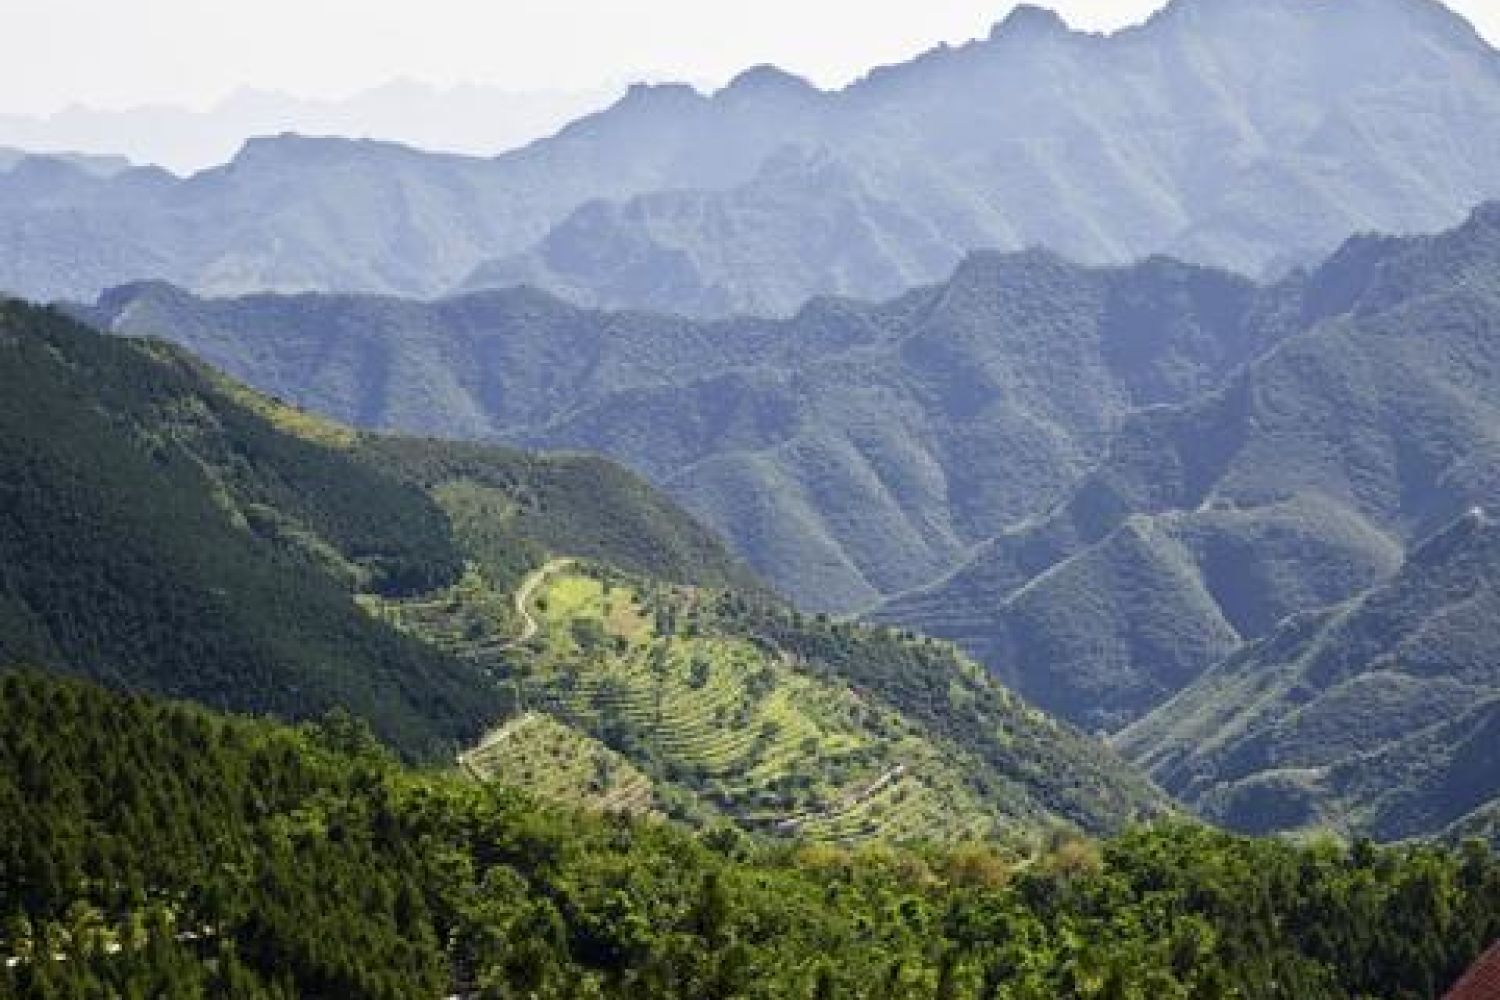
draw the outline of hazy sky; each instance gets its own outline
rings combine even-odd
[[[419,0],[0,0],[0,21],[10,42],[0,63],[0,112],[46,113],[74,103],[111,108],[158,102],[202,107],[241,86],[286,90],[301,96],[338,97],[400,77],[440,84],[484,82],[521,90],[583,89],[640,78],[722,82],[743,66],[770,61],[827,85],[842,84],[869,66],[899,61],[940,41],[960,42],[983,34],[1014,5],[1008,0]],[[1056,0],[1055,5],[1074,26],[1108,29],[1139,21],[1161,0]],[[1500,0],[1451,0],[1450,5],[1468,15],[1493,42],[1500,38]]]

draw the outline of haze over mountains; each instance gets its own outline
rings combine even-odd
[[[224,164],[186,177],[112,153],[0,151],[0,995],[738,1000],[1053,997],[1431,1000],[1500,936],[1500,146],[1500,55],[1436,0],[1174,0],[1142,26],[1099,37],[1022,6],[980,42],[933,51],[831,93],[767,65],[715,92],[645,85],[551,137],[488,159],[352,138],[255,138]],[[369,114],[393,101],[431,120],[479,95],[415,90],[303,114]],[[649,22],[681,0],[598,1],[614,17]],[[528,13],[472,8],[468,19],[524,35]],[[386,57],[350,44],[330,72]],[[310,22],[286,46],[324,47]]]
[[[233,158],[248,137],[289,132],[398,141],[433,151],[494,155],[556,132],[569,121],[610,104],[619,96],[616,90],[516,92],[493,86],[471,85],[442,88],[406,80],[399,80],[340,99],[308,99],[268,90],[242,89],[203,109],[156,105],[107,110],[75,105],[48,115],[0,114],[0,144],[43,153],[60,150],[125,157],[137,164],[161,166],[181,176],[220,165]]]
[[[836,94],[762,66],[709,97],[685,86],[643,87],[549,139],[494,159],[432,154],[393,144],[290,136],[252,141],[228,165],[185,178],[100,157],[6,154],[0,161],[0,236],[23,248],[0,261],[33,295],[89,292],[115,272],[136,278],[71,311],[113,333],[168,337],[258,388],[359,427],[602,453],[636,468],[704,520],[775,587],[806,610],[854,613],[959,644],[1037,707],[1107,734],[1203,812],[1243,826],[1335,822],[1392,835],[1415,814],[1369,801],[1338,733],[1300,755],[1275,748],[1313,682],[1289,681],[1230,727],[1248,742],[1211,754],[1227,693],[1296,673],[1314,652],[1278,653],[1293,639],[1348,652],[1362,641],[1333,609],[1452,589],[1426,541],[1500,499],[1500,378],[1491,348],[1500,311],[1500,202],[1435,236],[1355,236],[1325,259],[1316,255],[1351,230],[1438,227],[1490,191],[1500,133],[1500,58],[1459,18],[1427,0],[1177,0],[1144,25],[1109,36],[1082,35],[1035,7],[1016,10],[988,39],[880,71]],[[1460,680],[1462,657],[1418,685],[1388,650],[1365,673],[1402,675],[1329,694],[1432,722],[1456,695],[1482,702],[1491,680]],[[1425,807],[1421,828],[1483,823],[1497,789],[1479,780],[1465,806]]]
[[[774,69],[752,70],[712,97],[685,87],[636,88],[616,105],[526,149],[491,159],[438,156],[382,144],[288,138],[252,142],[228,165],[181,181],[141,171],[106,179],[13,170],[0,178],[0,287],[37,298],[86,297],[125,281],[159,277],[202,292],[340,290],[431,296],[462,287],[528,281],[584,303],[639,306],[708,315],[739,311],[791,313],[816,292],[882,297],[946,276],[968,250],[1041,245],[1082,262],[1127,261],[1159,250],[1256,273],[1319,257],[1353,231],[1413,232],[1454,224],[1471,205],[1500,194],[1490,168],[1500,149],[1500,61],[1464,21],[1431,0],[1177,0],[1145,25],[1106,37],[1071,32],[1054,16],[1031,7],[1016,11],[986,41],[932,52],[829,94]]]
[[[1158,704],[1245,640],[1263,636],[1285,615],[1344,599],[1395,572],[1405,550],[1475,505],[1495,505],[1500,486],[1500,376],[1493,351],[1500,314],[1500,208],[1489,205],[1458,230],[1429,239],[1353,241],[1307,280],[1306,300],[1329,317],[1280,343],[1214,392],[1184,406],[1144,411],[1125,422],[1102,462],[1050,516],[996,537],[948,580],[890,603],[880,614],[962,642],[1036,701],[1070,718],[1112,728]]]
[[[488,292],[432,303],[349,296],[252,297],[206,301],[160,283],[127,286],[109,293],[86,316],[117,332],[168,336],[255,385],[356,424],[433,434],[499,438],[541,447],[584,448],[612,455],[647,473],[706,518],[784,592],[812,608],[849,611],[927,582],[949,570],[975,544],[1051,504],[1101,456],[1113,424],[1135,407],[1184,400],[1207,390],[1278,337],[1287,323],[1246,279],[1163,260],[1115,270],[1084,268],[1037,251],[1015,256],[976,254],[949,281],[877,306],[842,300],[817,300],[790,320],[693,321],[645,313],[602,313],[579,309],[529,289]]]

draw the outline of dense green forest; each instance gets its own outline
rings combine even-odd
[[[483,997],[1004,998],[1433,998],[1500,930],[1500,862],[1477,842],[1458,850],[1245,839],[1178,822],[1100,843],[1062,835],[1043,842],[900,850],[773,845],[724,828],[692,833],[667,823],[556,812],[504,788],[401,767],[345,714],[293,729],[22,671],[0,680],[0,993],[28,997],[436,997],[454,991]]]

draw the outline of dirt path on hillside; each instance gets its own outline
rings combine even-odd
[[[549,577],[573,565],[574,560],[570,558],[558,558],[550,561],[530,574],[517,589],[514,598],[515,609],[522,621],[522,631],[517,637],[504,644],[501,648],[508,649],[522,645],[534,638],[540,630],[540,626],[530,611],[530,606],[533,596]]]

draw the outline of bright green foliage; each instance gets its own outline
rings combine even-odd
[[[624,756],[578,730],[543,712],[526,712],[487,735],[478,746],[460,756],[460,766],[479,781],[496,781],[512,788],[523,789],[545,801],[576,804],[594,812],[612,814],[648,814],[656,812],[656,795],[652,781]]]
[[[807,619],[752,596],[641,580],[595,566],[557,563],[535,581],[525,613],[535,624],[535,635],[518,644],[511,614],[495,614],[499,595],[477,583],[425,598],[379,602],[377,614],[503,677],[516,711],[544,712],[572,728],[585,756],[598,757],[585,734],[611,748],[649,776],[657,809],[695,824],[725,817],[747,829],[824,840],[950,841],[1065,823],[1100,832],[1163,809],[1161,797],[1103,748],[1025,707],[950,648],[892,632]],[[477,773],[548,795],[608,808],[613,797],[545,762],[556,750],[526,716],[491,735],[492,747],[465,758]],[[636,795],[625,793],[623,808],[638,808]]]
[[[0,996],[430,997],[458,991],[499,998],[917,998],[972,1000],[1073,997],[1272,1000],[1425,1000],[1437,994],[1500,930],[1500,863],[1478,844],[1460,851],[1247,840],[1183,824],[1135,831],[1102,845],[1063,836],[1023,857],[975,844],[948,851],[771,847],[723,829],[693,835],[674,825],[556,813],[499,788],[402,770],[345,716],[293,731],[22,673],[0,681]]]

